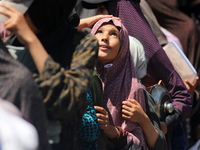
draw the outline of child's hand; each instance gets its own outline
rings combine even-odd
[[[193,97],[194,93],[194,92],[198,83],[199,79],[199,77],[196,77],[196,79],[194,83],[193,84],[191,83],[187,80],[185,80],[185,82],[188,86],[188,89],[192,95]]]
[[[121,20],[117,17],[115,17],[111,15],[98,15],[91,17],[87,18],[88,27],[91,28],[92,28],[93,24],[99,20],[105,18],[112,18],[116,19],[120,21]]]
[[[99,20],[105,18],[113,18],[117,20],[122,21],[117,17],[115,17],[111,15],[97,15],[90,17],[81,19],[80,22],[79,27],[78,25],[77,29],[88,28],[92,28],[93,25]]]
[[[98,106],[94,106],[95,109],[97,113],[96,114],[97,117],[100,124],[101,129],[106,130],[108,130],[111,125],[110,125],[108,113],[103,107]]]
[[[118,129],[114,126],[110,124],[109,119],[108,112],[102,107],[98,106],[94,106],[95,109],[97,113],[96,114],[97,117],[100,124],[100,127],[109,138],[113,139],[119,136],[119,134],[120,134]]]
[[[140,124],[140,126],[143,122],[145,116],[146,118],[146,115],[141,106],[137,101],[133,99],[129,99],[129,101],[123,101],[122,104],[122,116],[123,118],[132,122],[135,122]]]
[[[9,5],[4,3],[0,3],[0,6],[4,7],[6,9],[0,9],[0,14],[2,14],[9,18],[8,19],[8,20],[4,22],[4,24],[5,28],[15,34],[17,34],[16,35],[21,43],[25,45],[29,44],[28,43],[31,39],[35,35],[29,27],[25,19],[23,14],[18,11],[18,10],[13,7]]]

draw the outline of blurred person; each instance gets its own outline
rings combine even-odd
[[[180,1],[172,0],[174,1],[160,0],[153,1],[151,0],[147,0],[147,2],[153,11],[158,21],[161,26],[169,31],[176,36],[179,40],[183,48],[184,53],[197,71],[198,76],[200,76],[200,39],[199,34],[200,36],[200,31],[197,25],[192,18],[187,15],[182,9],[184,8],[184,9],[188,8],[192,10],[197,11],[197,15],[199,12],[198,7],[199,9],[200,3],[198,0],[186,1]],[[198,83],[197,87],[197,91],[200,92],[200,83]]]
[[[20,111],[23,117],[24,118],[30,122],[36,129],[39,137],[38,138],[38,149],[41,150],[49,150],[50,148],[49,144],[48,143],[46,129],[47,131],[46,123],[47,123],[44,104],[42,102],[42,97],[39,92],[38,86],[35,83],[29,70],[26,68],[20,63],[13,58],[8,51],[0,37],[0,73],[1,71],[0,80],[1,85],[0,92],[1,98],[2,98],[14,104]]]
[[[36,128],[29,122],[25,119],[24,118],[18,108],[11,103],[11,102],[1,99],[0,100],[0,118],[1,122],[0,127],[0,149],[3,150],[9,150],[13,149],[18,150],[37,150],[38,148],[38,136]]]
[[[69,22],[68,17],[71,13],[76,1],[63,1],[66,3],[60,3],[54,11],[52,12],[51,7],[55,8],[54,1],[48,1],[49,6],[46,10],[46,13],[50,11],[56,16],[57,15],[62,18],[54,18],[56,22],[52,22],[51,26],[47,23],[52,21],[52,18],[45,18],[47,22],[36,22],[46,16],[46,14],[35,17],[35,10],[37,9],[39,13],[43,11],[42,6],[47,3],[35,0],[29,8],[27,12],[23,15],[10,5],[0,4],[8,10],[0,12],[9,18],[5,23],[6,28],[16,35],[11,36],[6,42],[7,47],[12,47],[15,51],[12,55],[34,73],[40,73],[35,75],[34,74],[35,81],[39,86],[42,95],[44,99],[43,101],[46,107],[48,119],[48,134],[51,135],[49,142],[53,149],[64,149],[68,148],[73,149],[80,149],[82,143],[78,144],[76,143],[80,141],[78,134],[78,128],[82,120],[83,116],[86,112],[86,108],[88,104],[86,97],[89,85],[89,81],[92,75],[97,55],[97,41],[92,35],[77,31]],[[26,49],[23,52],[17,51],[17,47],[23,47]],[[48,39],[54,40],[60,39],[59,41],[55,41],[52,43]],[[57,64],[52,58],[59,61]],[[67,13],[60,11],[66,9]],[[63,9],[60,8],[61,5]],[[59,34],[59,36],[55,35]]]

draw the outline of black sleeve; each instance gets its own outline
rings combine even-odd
[[[154,150],[166,150],[167,148],[167,144],[165,136],[161,130],[160,123],[159,119],[156,113],[154,105],[155,105],[154,101],[150,94],[145,90],[144,91],[145,98],[146,104],[146,113],[151,121],[153,125],[158,132],[158,136]]]

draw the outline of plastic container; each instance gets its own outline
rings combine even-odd
[[[183,52],[175,42],[169,42],[168,44],[163,47],[163,48],[171,62],[175,69],[182,79],[187,88],[188,86],[185,82],[186,78],[190,83],[193,83],[195,80],[197,76],[197,73],[190,61],[188,59]]]

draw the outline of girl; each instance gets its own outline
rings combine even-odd
[[[145,114],[146,107],[144,95],[142,87],[136,76],[132,59],[130,54],[129,45],[128,33],[124,26],[118,20],[110,18],[106,18],[98,21],[94,26],[91,32],[93,34],[97,37],[99,44],[98,62],[97,63],[96,68],[102,81],[103,87],[103,101],[104,107],[95,106],[97,113],[98,120],[101,127],[110,140],[108,142],[107,146],[110,148],[133,149],[135,144],[138,148],[142,148],[147,149],[145,138],[142,128],[145,125],[150,126],[153,132],[151,139],[156,140],[157,138],[157,132],[151,123],[149,119]],[[134,103],[138,113],[133,117],[135,118],[134,122],[128,121],[130,118],[128,104],[123,102],[124,101]],[[122,109],[122,101],[123,103],[123,112]],[[147,141],[149,140],[147,137]]]

